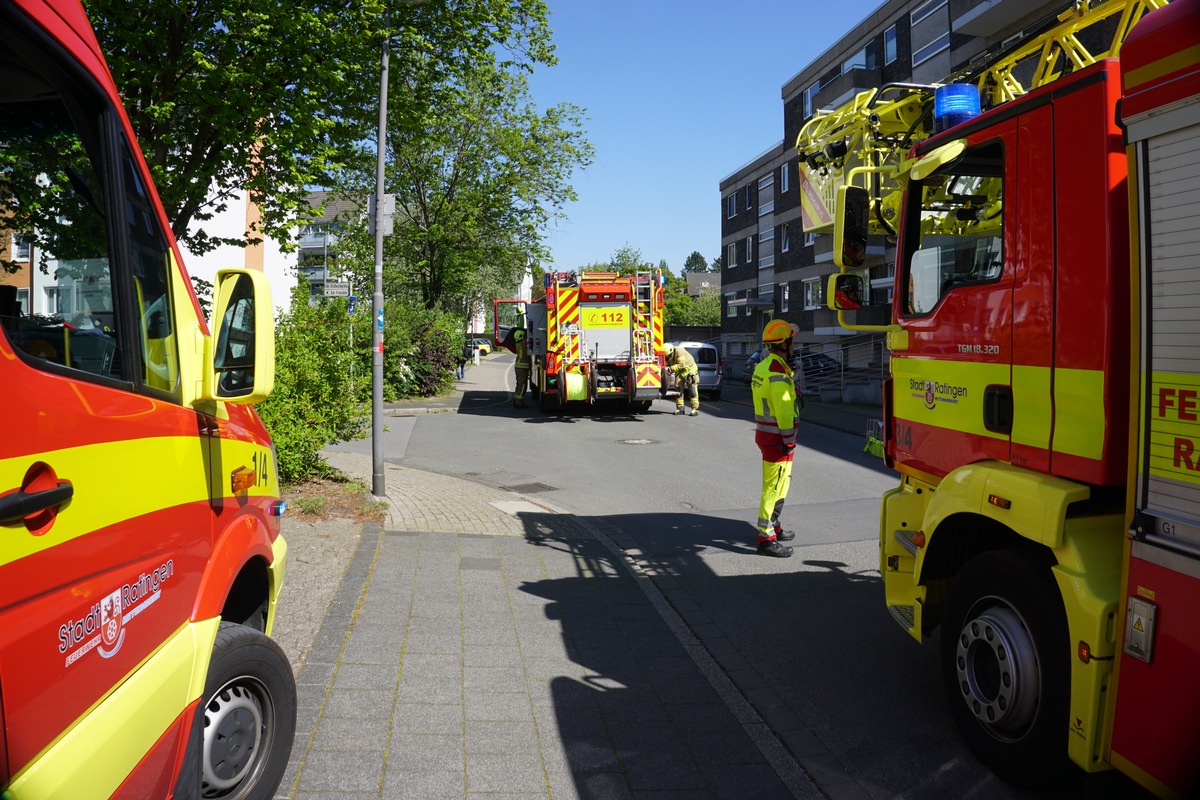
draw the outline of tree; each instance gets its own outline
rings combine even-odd
[[[719,274],[723,268],[723,256],[718,256],[713,258],[708,271],[717,273]]]
[[[721,297],[719,292],[714,288],[709,287],[701,291],[700,296],[693,298],[689,311],[687,324],[698,326],[719,326],[721,321]]]
[[[380,44],[386,31],[397,41],[394,71],[403,72],[419,60],[425,74],[461,71],[465,65],[507,53],[516,67],[553,62],[544,0],[456,0],[414,6],[399,0],[314,0],[300,4],[263,0],[140,0],[84,0],[151,170],[175,235],[195,252],[206,252],[221,244],[246,244],[244,240],[216,237],[202,227],[244,189],[263,207],[262,231],[286,243],[298,218],[319,216],[304,202],[310,186],[331,184],[331,175],[346,167],[373,136],[376,123]],[[433,104],[435,92],[409,93],[407,102]],[[388,10],[393,27],[385,28]]]
[[[388,113],[391,133],[387,162],[387,185],[397,195],[396,234],[387,241],[387,270],[394,289],[411,295],[426,308],[448,308],[468,314],[472,305],[509,292],[527,266],[545,255],[541,241],[550,222],[563,216],[564,205],[577,197],[568,179],[575,169],[591,163],[594,151],[582,134],[582,109],[564,103],[542,111],[529,102],[526,77],[498,63],[481,59],[459,74],[443,76],[446,86],[427,89],[442,98],[415,120],[412,116],[413,103],[402,102]]]
[[[708,271],[708,263],[698,251],[693,251],[687,258],[684,263],[682,270],[684,274],[694,272],[699,273]]]

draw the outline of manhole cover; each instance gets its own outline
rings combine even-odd
[[[503,490],[515,493],[522,493],[522,494],[556,490],[556,488],[542,483],[533,482],[535,483],[529,483],[517,485],[499,487]]]
[[[620,440],[618,443],[628,445],[649,445],[659,443],[655,440],[651,439],[639,438],[641,439],[634,439]]]

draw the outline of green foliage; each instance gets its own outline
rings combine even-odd
[[[686,324],[696,326],[721,326],[721,298],[719,293],[716,289],[710,288],[702,291],[699,297],[692,298]]]
[[[202,312],[206,319],[211,319],[212,303],[214,284],[204,279],[194,276],[190,276],[195,293]]]
[[[429,397],[448,391],[453,385],[455,364],[465,342],[461,321],[454,312],[427,309],[414,302],[401,299],[385,300],[385,315],[383,368],[384,400],[390,402],[407,397]],[[372,370],[372,353],[373,321],[370,310],[354,314],[354,349],[357,374],[365,375],[369,381]]]
[[[684,263],[682,270],[683,273],[698,272],[706,272],[708,269],[708,264],[702,255],[697,251],[693,251],[687,258]]]
[[[331,184],[330,176],[348,167],[362,154],[362,141],[374,141],[381,42],[389,34],[394,52],[390,72],[396,86],[417,87],[394,96],[414,123],[446,105],[446,86],[479,63],[502,63],[515,70],[553,61],[545,0],[443,0],[418,4],[389,0],[282,2],[275,0],[138,0],[84,0],[150,167],[174,232],[193,252],[204,253],[221,244],[245,244],[243,237],[221,238],[201,227],[244,189],[263,206],[262,230],[249,233],[251,240],[266,232],[286,244],[297,219],[314,216],[305,199],[309,186]]]
[[[309,304],[307,284],[302,281],[293,292],[291,307],[276,323],[276,378],[273,393],[257,407],[275,443],[281,477],[285,483],[294,483],[307,478],[326,475],[329,469],[318,454],[328,444],[359,438],[367,429],[370,417],[363,411],[370,392],[370,373],[354,370],[349,343],[349,329],[345,301],[324,301],[315,306]]]

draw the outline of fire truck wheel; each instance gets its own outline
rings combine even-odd
[[[953,583],[946,602],[941,641],[943,680],[953,717],[962,736],[978,758],[1002,779],[1019,786],[1043,785],[1058,780],[1065,772],[1068,729],[1069,663],[1070,646],[1065,612],[1049,569],[1035,562],[1036,551],[1003,550],[981,554],[966,564]]]
[[[292,746],[296,715],[296,692],[294,676],[285,654],[273,640],[261,633],[245,626],[223,622],[218,631],[209,668],[203,701],[203,734],[200,748],[189,748],[189,755],[200,758],[201,785],[199,797],[226,800],[266,800],[273,797],[285,771]]]

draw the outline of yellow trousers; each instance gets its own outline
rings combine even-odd
[[[760,532],[759,540],[772,538],[789,491],[793,460],[789,458],[781,461],[762,461],[762,487],[757,526]]]

